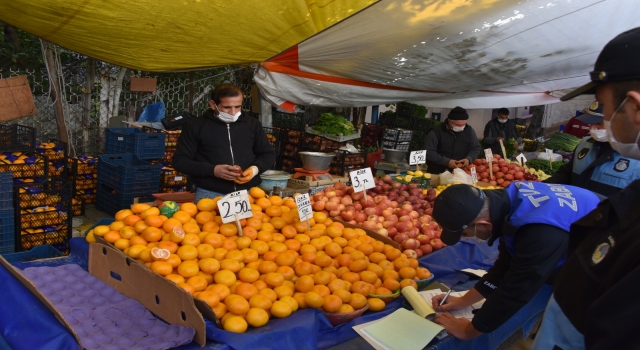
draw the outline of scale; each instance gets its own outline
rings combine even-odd
[[[307,170],[303,168],[295,168],[293,169],[297,172],[293,175],[294,180],[295,179],[302,177],[311,177],[315,180],[313,181],[328,180],[333,180],[333,178],[329,173],[329,168],[328,168],[324,171],[313,171]]]

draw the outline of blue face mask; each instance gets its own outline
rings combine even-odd
[[[612,148],[619,153],[624,157],[626,157],[640,160],[640,146],[638,146],[638,142],[640,139],[640,131],[638,134],[634,142],[635,143],[622,143],[616,140],[613,133],[612,128],[612,122],[614,118],[622,107],[627,101],[627,97],[618,107],[613,114],[609,121],[603,121],[609,137],[609,142]]]

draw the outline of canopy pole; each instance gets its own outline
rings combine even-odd
[[[374,105],[373,107],[372,105],[371,118],[371,123],[373,124],[377,124],[378,120],[379,107],[378,105]]]

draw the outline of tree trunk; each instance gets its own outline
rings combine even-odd
[[[16,28],[8,24],[4,24],[4,42],[8,43],[12,43],[14,47],[14,52],[19,52],[21,49],[20,43],[17,34]]]
[[[51,91],[51,97],[54,101],[54,111],[56,118],[59,139],[67,144],[67,148],[69,148],[69,142],[66,124],[65,123],[63,104],[64,95],[62,92],[64,87],[60,85],[60,79],[54,58],[52,48],[49,42],[42,40],[41,42],[45,52],[45,62],[47,70],[49,74],[49,83],[53,88]]]

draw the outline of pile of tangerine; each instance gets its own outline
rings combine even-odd
[[[300,308],[315,308],[331,313],[349,313],[368,306],[371,311],[381,311],[391,299],[370,298],[369,294],[388,295],[405,286],[417,287],[415,280],[429,278],[432,274],[426,269],[418,266],[418,260],[408,258],[393,246],[372,239],[361,229],[345,228],[340,222],[334,222],[321,212],[315,212],[309,223],[299,221],[295,202],[292,198],[268,197],[260,188],[250,188],[249,195],[254,217],[240,221],[243,235],[239,237],[236,223],[223,224],[217,212],[217,198],[200,200],[197,204],[183,203],[171,218],[161,215],[158,208],[138,203],[116,213],[113,224],[94,227],[85,238],[90,242],[95,242],[95,236],[99,236],[125,253],[208,304],[220,320],[226,331],[244,333],[250,325],[256,328],[265,325],[271,317],[283,318]]]

